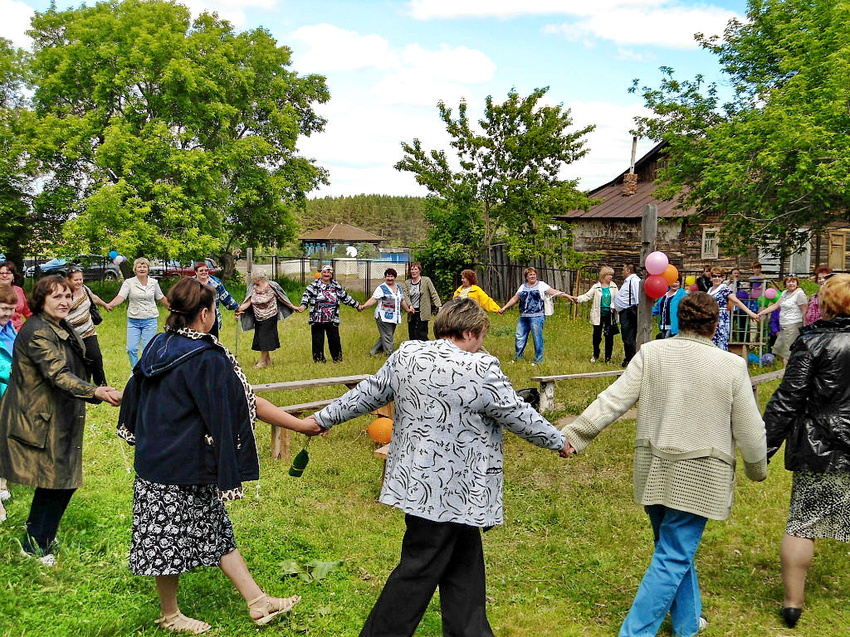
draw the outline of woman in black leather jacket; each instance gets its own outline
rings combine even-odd
[[[769,402],[764,415],[767,433],[768,459],[785,443],[785,465],[787,470],[794,472],[789,516],[781,549],[782,576],[785,593],[782,615],[788,627],[794,627],[802,611],[807,571],[814,553],[814,538],[831,538],[850,543],[850,382],[850,274],[831,275],[820,290],[819,297],[822,319],[803,329],[794,343],[782,383]]]

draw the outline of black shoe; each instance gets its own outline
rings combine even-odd
[[[785,623],[788,628],[794,628],[796,625],[800,617],[802,612],[802,608],[783,607],[781,610],[781,614]]]

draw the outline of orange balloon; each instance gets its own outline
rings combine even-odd
[[[669,264],[661,276],[666,281],[668,285],[672,285],[674,281],[678,280],[679,276],[679,272],[675,266],[671,264]]]
[[[376,419],[368,426],[367,431],[371,438],[376,442],[380,444],[388,444],[391,440],[392,430],[393,424],[392,420],[386,417],[380,417]]]

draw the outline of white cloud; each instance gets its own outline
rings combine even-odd
[[[415,18],[421,20],[466,18],[475,17],[491,17],[508,18],[523,15],[555,15],[566,14],[573,15],[606,14],[616,7],[631,6],[643,6],[650,7],[659,5],[662,0],[598,0],[592,3],[582,0],[411,0],[408,5],[410,14]]]
[[[592,15],[573,22],[556,25],[548,25],[542,29],[544,33],[557,34],[571,41],[589,37],[612,41],[620,45],[652,45],[669,48],[696,48],[697,44],[693,37],[695,33],[700,32],[709,35],[722,33],[727,22],[737,15],[724,9],[711,7],[689,8],[676,7],[646,10],[638,9],[618,9],[610,13]]]
[[[350,71],[371,68],[382,70],[397,67],[399,63],[395,52],[391,52],[388,41],[376,34],[363,35],[328,24],[300,27],[292,35],[293,39],[301,41],[305,44],[303,51],[297,49],[296,62],[299,68],[308,69],[312,72]]]
[[[32,43],[31,39],[24,33],[30,28],[30,21],[35,11],[30,7],[23,3],[15,0],[0,0],[0,15],[4,16],[0,24],[0,36],[9,40],[17,47],[25,48],[29,48]]]

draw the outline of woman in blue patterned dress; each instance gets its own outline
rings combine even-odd
[[[711,270],[711,287],[707,292],[717,301],[720,311],[718,324],[712,340],[715,345],[724,351],[728,349],[728,344],[730,333],[730,313],[728,307],[730,302],[741,310],[754,320],[758,320],[758,315],[748,308],[736,295],[734,290],[724,280],[725,272],[722,268],[716,267]]]

